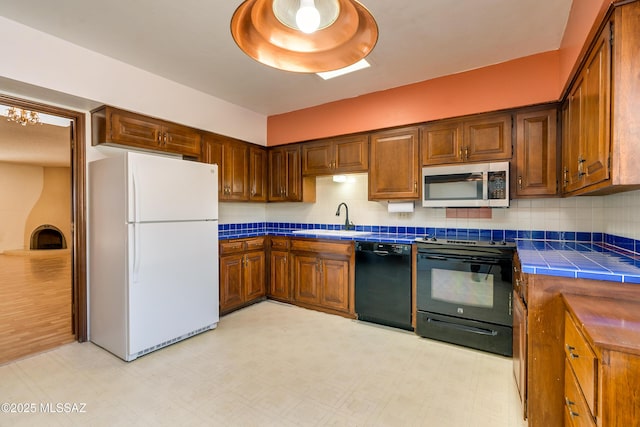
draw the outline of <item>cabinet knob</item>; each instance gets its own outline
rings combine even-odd
[[[417,181],[414,181],[414,192],[418,193],[417,192],[418,190]]]
[[[468,160],[469,158],[469,151],[468,147],[465,147],[465,159]]]
[[[523,183],[522,176],[518,176],[518,185],[520,190],[524,189],[523,188]]]

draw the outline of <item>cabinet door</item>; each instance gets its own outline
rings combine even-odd
[[[107,111],[107,123],[110,123],[109,135],[110,142],[145,148],[158,149],[162,139],[163,133],[163,127],[161,122],[153,119],[124,111],[109,109]]]
[[[563,169],[562,174],[564,192],[570,192],[580,188],[582,184],[582,173],[581,152],[584,139],[584,127],[582,123],[583,117],[583,104],[584,98],[583,94],[584,84],[584,79],[580,75],[568,95],[563,114]]]
[[[201,141],[201,133],[194,129],[184,126],[173,124],[163,127],[164,134],[162,140],[162,148],[167,151],[184,155],[197,157],[200,153]]]
[[[371,200],[406,199],[419,199],[419,187],[420,173],[418,151],[418,128],[412,127],[371,134],[370,146],[369,198]]]
[[[347,173],[364,172],[368,171],[369,141],[367,135],[356,135],[333,140],[334,147],[333,152],[333,173]]]
[[[527,381],[527,317],[526,308],[519,295],[514,290],[513,297],[513,370],[517,388],[518,390],[523,412],[523,418],[526,418]]]
[[[431,165],[448,164],[462,162],[464,153],[462,149],[463,137],[463,129],[462,122],[458,121],[448,121],[427,125],[421,128],[420,148],[421,152],[421,166]]]
[[[513,193],[515,197],[538,196],[552,196],[557,194],[557,111],[554,107],[549,109],[521,113],[516,116],[516,135],[515,189]]]
[[[300,255],[296,254],[291,256],[293,269],[292,277],[294,288],[294,300],[297,302],[318,305],[320,302],[320,276],[319,272],[320,268],[320,261],[316,256]]]
[[[224,167],[223,163],[224,159],[225,147],[224,141],[216,135],[205,133],[203,137],[203,145],[200,158],[202,162],[218,165],[218,193],[219,199],[224,199]]]
[[[289,253],[282,251],[272,251],[270,254],[270,270],[269,291],[269,295],[278,299],[289,300],[291,299],[289,259]]]
[[[298,146],[284,148],[285,154],[285,198],[289,201],[302,201],[302,177],[301,170],[300,147]]]
[[[228,256],[220,257],[220,281],[219,285],[220,301],[220,311],[224,312],[241,305],[244,301],[242,285],[243,277],[243,266],[244,254],[237,254]]]
[[[269,191],[268,196],[269,201],[283,201],[286,199],[285,192],[285,181],[286,171],[285,154],[282,149],[273,149],[268,151],[269,167],[268,173],[269,177],[268,187]]]
[[[237,142],[225,142],[224,161],[224,173],[223,199],[231,201],[245,201],[249,199],[249,148],[248,144]]]
[[[610,147],[610,66],[611,62],[610,55],[610,40],[609,29],[608,25],[598,40],[596,46],[590,56],[583,71],[585,82],[584,105],[584,119],[583,124],[585,128],[584,141],[584,148],[582,154],[584,162],[583,168],[584,186],[598,183],[609,178],[609,170],[608,163]]]
[[[511,114],[502,114],[484,117],[464,122],[464,146],[462,155],[465,161],[490,161],[504,159],[509,159],[512,157],[511,120]]]
[[[244,301],[246,302],[260,298],[264,296],[266,292],[265,281],[265,255],[263,251],[257,252],[249,252],[245,255],[244,264]]]
[[[249,188],[250,192],[249,201],[266,202],[267,198],[267,182],[268,178],[267,173],[267,153],[265,149],[252,146],[251,145],[249,153],[250,158],[249,163]]]
[[[332,142],[327,140],[302,144],[302,175],[321,175],[332,174],[334,165],[333,146]]]
[[[322,285],[321,300],[321,304],[325,307],[331,308],[343,311],[348,311],[349,307],[349,262],[344,260],[325,259],[321,261],[321,279]]]

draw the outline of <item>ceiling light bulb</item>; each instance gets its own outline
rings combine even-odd
[[[314,0],[300,0],[300,7],[296,14],[296,23],[299,29],[303,32],[309,34],[315,32],[319,28],[320,22],[320,15],[318,11],[315,7]]]

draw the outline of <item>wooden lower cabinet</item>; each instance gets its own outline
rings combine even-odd
[[[264,298],[266,294],[266,267],[264,247],[264,237],[256,237],[258,238],[238,239],[220,242],[219,277],[219,287],[220,313],[224,314]]]
[[[320,301],[322,306],[331,308],[342,311],[348,311],[349,307],[349,262],[345,260],[323,259],[321,262],[321,287],[322,291]]]
[[[609,427],[636,426],[640,425],[640,342],[640,331],[637,327],[640,322],[640,303],[624,299],[602,298],[568,294],[562,294],[565,305],[564,338],[565,368],[564,379],[565,426],[586,427],[605,426]]]
[[[618,334],[614,341],[618,347],[624,343],[633,351],[598,350],[595,344],[601,337],[588,340],[585,330],[589,331],[586,320],[579,320],[576,324],[599,361],[595,373],[597,388],[592,394],[595,408],[596,425],[602,427],[638,425],[640,415],[640,371],[640,338],[637,327],[629,326],[639,324],[640,298],[637,284],[530,274],[525,274],[527,285],[527,415],[529,427],[561,426],[567,419],[577,425],[567,412],[565,396],[565,365],[567,357],[565,343],[566,298],[573,307],[572,297],[588,298],[590,302],[583,305],[587,318],[599,319],[596,323],[605,329],[632,332],[636,337]],[[614,309],[607,300],[624,300]],[[603,309],[610,314],[607,321],[602,315]],[[634,307],[624,309],[619,307]]]
[[[354,267],[355,258],[353,242],[343,242],[309,239],[291,239],[290,266],[291,287],[293,291],[292,302],[298,305],[350,317],[355,316],[354,303],[354,284],[355,280]],[[273,262],[278,260],[272,257],[272,269]]]
[[[295,302],[310,304],[315,305],[319,305],[321,301],[320,295],[321,271],[321,261],[317,256],[313,255],[293,254],[293,266],[294,298]]]
[[[521,404],[523,419],[527,418],[526,400],[527,398],[527,309],[522,298],[514,290],[513,297],[513,370]]]
[[[269,238],[269,266],[268,297],[285,302],[292,302],[292,294],[290,272],[290,256],[289,251],[290,237],[273,236]]]

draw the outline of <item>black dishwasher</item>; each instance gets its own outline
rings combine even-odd
[[[395,244],[372,242],[356,242],[355,283],[355,310],[359,320],[371,322],[407,330],[413,330],[411,323],[411,245],[405,244]]]

